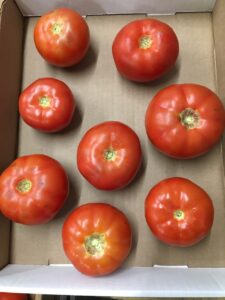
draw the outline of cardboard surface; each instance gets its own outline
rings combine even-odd
[[[81,64],[70,69],[61,69],[50,66],[44,62],[35,49],[32,39],[33,29],[36,19],[31,17],[26,25],[25,36],[23,77],[23,88],[39,77],[52,76],[65,81],[71,87],[77,102],[77,110],[71,126],[63,132],[55,134],[45,134],[37,132],[20,121],[18,147],[18,156],[34,153],[45,153],[59,160],[68,172],[71,183],[71,189],[70,196],[64,208],[53,221],[46,225],[29,227],[13,223],[12,230],[11,262],[18,264],[28,264],[69,263],[63,252],[61,241],[61,228],[67,214],[78,205],[89,202],[108,202],[119,208],[127,214],[134,231],[134,245],[131,253],[124,266],[151,266],[156,264],[169,265],[187,265],[191,267],[225,267],[225,238],[224,233],[225,223],[223,170],[221,144],[217,145],[212,151],[203,157],[187,161],[181,161],[168,158],[154,150],[148,141],[145,131],[144,122],[145,111],[150,100],[158,90],[172,83],[179,83],[192,82],[205,85],[215,91],[216,87],[214,56],[214,45],[211,14],[198,14],[178,14],[174,16],[159,17],[172,26],[177,34],[180,42],[180,56],[175,68],[161,80],[148,84],[137,84],[127,81],[120,77],[115,68],[111,53],[111,44],[118,30],[129,21],[146,16],[115,16],[87,17],[87,21],[90,27],[92,41],[90,50],[87,56]],[[183,249],[166,246],[155,239],[149,231],[144,218],[144,200],[151,187],[159,181],[170,176],[181,176],[189,178],[204,188],[213,199],[215,210],[215,219],[212,231],[209,237],[194,247]],[[88,184],[78,173],[76,165],[76,148],[81,138],[87,129],[96,124],[107,120],[116,120],[124,122],[133,128],[140,137],[143,151],[143,165],[133,183],[121,191],[111,192],[98,191]]]
[[[135,0],[122,0],[124,1],[116,0],[59,0],[44,1],[42,0],[16,0],[21,10],[24,15],[34,16],[38,16],[49,11],[58,7],[70,7],[78,11],[83,15],[92,15],[115,14],[135,14],[139,13],[152,14],[169,14],[177,12],[205,12],[212,11],[216,0],[203,0],[199,1],[193,0]]]
[[[8,1],[3,4],[3,9],[0,13],[0,64],[1,68],[0,75],[0,132],[1,143],[0,164],[0,174],[16,156],[17,128],[17,100],[20,89],[22,60],[23,24],[23,20],[14,2],[12,1]],[[0,215],[0,268],[8,263],[9,251],[9,245],[10,223]],[[10,20],[14,20],[13,24]]]

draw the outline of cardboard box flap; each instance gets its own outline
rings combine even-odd
[[[199,1],[193,0],[128,0],[68,0],[60,0],[62,1],[54,0],[49,1],[37,0],[16,0],[22,12],[26,16],[38,16],[57,7],[70,7],[78,11],[83,15],[92,15],[115,14],[135,14],[139,13],[152,14],[173,14],[177,12],[205,12],[212,11],[216,0],[203,0]]]
[[[212,296],[217,297],[225,296],[225,269],[196,268],[194,269],[172,268],[131,268],[121,269],[113,274],[103,277],[99,277],[95,278],[82,275],[71,266],[22,266],[8,265],[0,274],[0,290],[4,289],[5,291],[14,292],[41,293],[46,294],[69,295],[101,296],[124,297],[200,297],[208,297]]]
[[[23,21],[22,16],[16,5],[13,1],[7,1],[2,4],[0,20],[0,64],[1,68],[0,77],[0,85],[1,89],[0,100],[0,136],[1,144],[0,167],[0,173],[12,162],[16,155],[17,132],[18,128],[17,119],[17,102],[20,88],[22,65],[22,52],[23,30]],[[0,215],[0,268],[8,262],[9,252],[9,236],[10,226],[9,222]]]

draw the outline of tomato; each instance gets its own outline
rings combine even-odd
[[[116,270],[124,261],[130,252],[132,241],[132,231],[126,216],[118,209],[108,204],[100,203],[89,203],[79,207],[72,212],[66,220],[63,226],[62,235],[64,251],[68,258],[79,271],[87,275],[96,276],[109,274]]]
[[[0,292],[0,300],[27,300],[28,298],[26,294],[10,293]]]
[[[26,123],[32,127],[39,130],[47,132],[55,132],[63,129],[68,126],[72,119],[75,108],[75,102],[71,91],[67,85],[63,82],[59,80],[52,78],[40,78],[27,87],[21,94],[19,98],[19,111],[21,116]]]
[[[111,190],[121,188],[127,185],[135,176],[140,166],[142,153],[139,139],[135,132],[125,124],[114,121],[109,121],[97,125],[88,130],[82,139],[78,147],[77,154],[77,163],[80,173],[96,188],[104,190]]]
[[[0,209],[3,215],[15,222],[30,225],[45,223],[52,219],[59,211],[62,207],[67,197],[69,186],[67,176],[62,166],[54,159],[45,155],[34,154],[17,158],[0,176]]]
[[[153,19],[144,19],[133,21],[129,23],[119,31],[114,40],[112,48],[113,57],[117,68],[121,75],[130,80],[140,82],[147,82],[158,78],[165,74],[175,63],[179,52],[179,46],[176,34],[170,26],[160,21]]]
[[[225,110],[220,100],[215,93],[203,86],[195,84],[175,84],[163,89],[157,93],[149,105],[147,109],[145,121],[146,129],[149,139],[157,149],[171,157],[185,159],[192,158],[203,154],[210,150],[220,139],[223,133],[225,124]]]
[[[150,191],[145,201],[145,214],[146,220],[153,234],[160,240],[170,245],[177,246],[190,246],[197,243],[207,236],[213,224],[214,210],[212,201],[206,192],[200,187],[188,179],[175,177],[163,180],[154,186]]]
[[[45,60],[51,64],[62,67],[66,67],[71,66],[78,63],[85,55],[88,49],[90,41],[88,24],[86,22],[77,12],[72,10],[68,8],[59,8],[42,16],[37,22],[34,29],[34,41],[37,49],[40,54]]]

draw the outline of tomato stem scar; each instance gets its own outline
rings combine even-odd
[[[58,35],[59,35],[62,30],[63,26],[63,24],[61,23],[55,23],[52,27],[51,29],[53,34]]]
[[[51,102],[49,98],[50,97],[44,96],[42,97],[40,97],[39,100],[39,105],[44,108],[46,108],[50,106]]]
[[[182,125],[188,129],[193,129],[198,127],[199,125],[200,120],[200,116],[198,111],[191,108],[185,108],[179,115],[180,121]]]
[[[116,153],[113,149],[109,149],[105,151],[104,154],[104,158],[108,161],[114,161],[116,157]]]
[[[104,253],[106,243],[105,236],[104,234],[94,233],[86,238],[84,244],[86,251],[89,255],[98,256],[98,257],[103,255]]]
[[[149,49],[151,47],[152,43],[152,38],[151,40],[150,36],[145,35],[145,36],[140,37],[139,42],[139,48],[143,49],[146,50],[144,49]]]
[[[20,193],[26,193],[30,191],[32,187],[32,182],[28,179],[22,179],[24,180],[20,180],[17,185],[16,188]]]
[[[183,220],[185,218],[185,214],[184,211],[177,209],[179,210],[175,210],[173,214],[174,218],[177,220]]]

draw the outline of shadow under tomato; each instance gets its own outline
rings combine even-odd
[[[67,199],[63,207],[60,211],[56,216],[55,219],[58,219],[64,217],[73,211],[76,207],[78,203],[80,196],[80,188],[77,182],[73,181],[70,179],[69,180],[69,194]],[[70,178],[70,176],[68,177]]]
[[[79,106],[77,105],[72,119],[70,124],[64,129],[61,131],[57,133],[60,134],[66,134],[72,131],[74,131],[80,127],[82,123],[82,119],[83,115]]]

